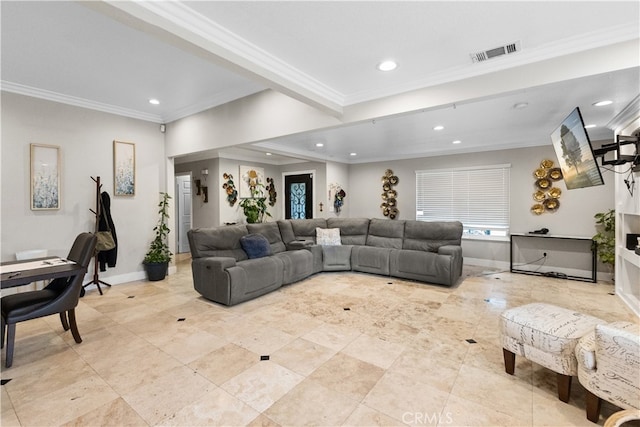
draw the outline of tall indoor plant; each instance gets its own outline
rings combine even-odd
[[[602,263],[610,265],[612,272],[615,264],[615,210],[611,209],[606,212],[598,213],[594,215],[597,232],[592,238],[597,244],[597,253],[599,258]]]
[[[239,205],[243,210],[247,223],[260,223],[264,221],[265,217],[271,217],[270,213],[267,210],[267,203],[262,190],[263,184],[258,184],[253,188],[251,190],[252,198],[246,198],[241,201]]]
[[[170,232],[167,222],[169,217],[168,210],[169,205],[168,200],[172,198],[165,192],[160,192],[161,200],[158,205],[159,209],[158,213],[160,216],[157,224],[153,229],[155,236],[143,261],[149,281],[155,281],[162,280],[167,276],[168,265],[171,261],[173,255],[170,251],[168,244],[168,235]]]

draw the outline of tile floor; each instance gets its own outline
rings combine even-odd
[[[79,345],[61,328],[57,315],[18,324],[13,368],[5,369],[2,355],[1,426],[197,425],[262,426],[333,425],[530,426],[592,425],[584,415],[584,390],[575,378],[569,405],[561,402],[556,397],[555,374],[518,357],[515,376],[505,375],[498,332],[498,318],[503,309],[542,300],[611,320],[639,320],[614,296],[612,284],[592,284],[506,273],[487,274],[480,268],[465,268],[465,278],[453,289],[358,273],[323,273],[230,309],[201,299],[192,287],[189,259],[178,262],[178,273],[160,282],[136,282],[107,288],[102,296],[90,289],[77,308],[77,315],[83,342]],[[617,408],[604,404],[600,423]]]

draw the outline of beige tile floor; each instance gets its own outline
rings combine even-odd
[[[358,273],[323,273],[235,307],[225,307],[204,300],[193,290],[189,260],[178,262],[178,273],[160,282],[136,282],[107,288],[102,296],[90,289],[77,308],[77,316],[84,343],[76,344],[69,333],[63,332],[57,315],[18,324],[13,368],[2,370],[2,426],[197,425],[261,426],[334,425],[540,426],[589,425],[584,413],[584,390],[575,378],[569,405],[557,400],[554,373],[519,357],[515,376],[505,375],[498,332],[498,316],[504,309],[535,301],[550,302],[607,319],[639,321],[613,294],[612,284],[592,284],[506,273],[487,274],[480,268],[465,268],[465,278],[453,289]],[[604,404],[599,425],[617,408]]]

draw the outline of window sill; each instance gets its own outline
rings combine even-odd
[[[494,236],[474,235],[463,235],[461,240],[480,241],[486,241],[505,242],[509,242],[509,236]]]

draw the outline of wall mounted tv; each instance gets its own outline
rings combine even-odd
[[[575,189],[600,185],[604,185],[604,182],[587,133],[585,129],[580,111],[577,106],[570,114],[551,135],[552,144],[556,153],[567,189]]]

